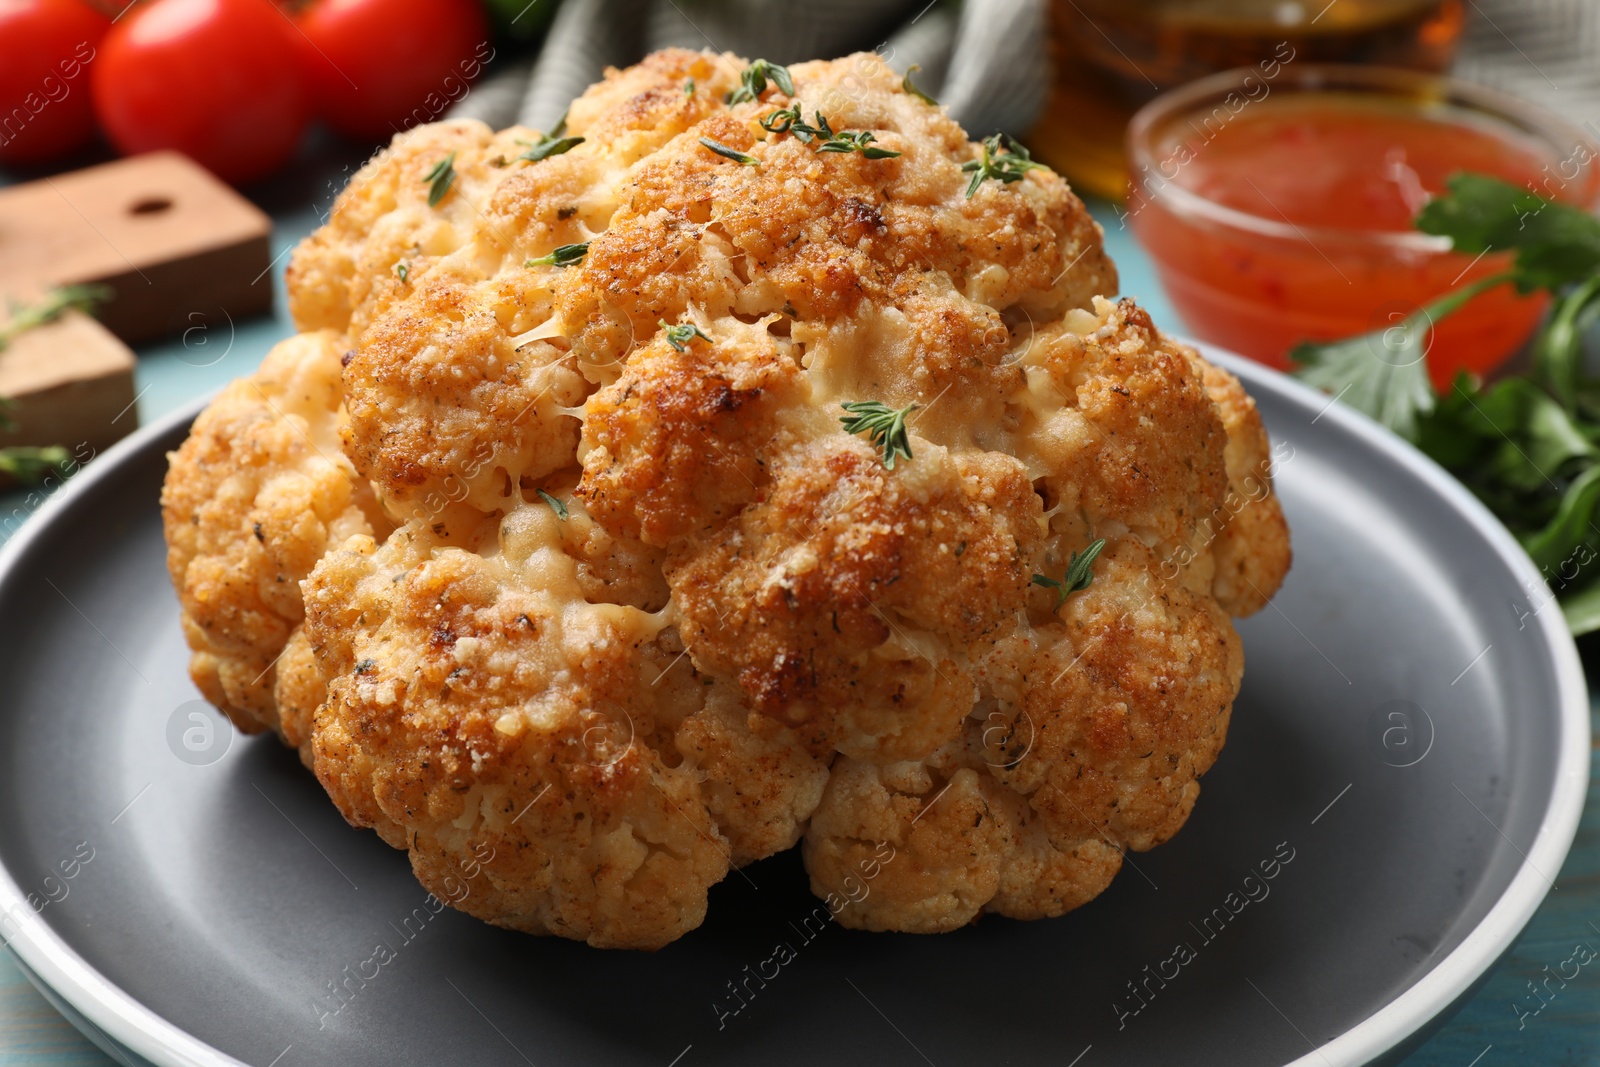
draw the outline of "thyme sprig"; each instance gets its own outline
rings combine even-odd
[[[825,142],[819,147],[818,152],[835,152],[839,153],[858,152],[866,159],[886,159],[901,156],[900,152],[880,147],[873,144],[875,137],[871,131],[843,131]]]
[[[1005,133],[997,133],[981,142],[980,158],[964,163],[961,169],[973,174],[966,193],[967,200],[972,198],[984,180],[992,178],[1003,183],[1020,181],[1029,170],[1044,169],[1044,164],[1033,161],[1027,149]]]
[[[867,433],[872,443],[881,447],[883,451],[882,461],[886,469],[893,470],[898,457],[912,458],[907,418],[919,406],[913,403],[899,409],[891,408],[880,400],[843,402],[841,406],[848,414],[839,420],[848,434]]]
[[[741,86],[727,94],[726,101],[730,105],[754,100],[760,97],[766,90],[769,78],[781,92],[791,97],[796,94],[789,70],[785,67],[762,59],[756,59],[741,73]]]
[[[89,314],[96,305],[112,298],[113,292],[108,286],[93,284],[61,286],[50,290],[32,304],[10,303],[8,320],[0,328],[0,351],[4,350],[17,336],[27,331],[53,322],[72,309]]]
[[[524,267],[545,266],[566,267],[574,265],[583,260],[590,246],[589,242],[559,246],[545,256],[526,259]]]
[[[1054,589],[1057,593],[1056,608],[1060,607],[1071,593],[1088,589],[1093,581],[1092,565],[1106,545],[1105,538],[1099,538],[1089,544],[1081,553],[1073,552],[1063,578],[1058,580],[1036,573],[1032,575],[1032,584]]]
[[[65,475],[72,466],[72,458],[65,446],[53,445],[40,447],[28,446],[16,446],[0,448],[0,473],[9,476],[19,482],[36,483],[52,473]]]
[[[898,157],[902,153],[873,145],[876,136],[870,131],[849,131],[835,132],[825,116],[819,111],[814,111],[815,125],[804,122],[800,104],[796,102],[788,108],[772,112],[758,121],[764,130],[777,134],[790,133],[803,143],[810,144],[819,139],[823,139],[817,151],[838,153],[859,152],[868,159],[881,159]]]

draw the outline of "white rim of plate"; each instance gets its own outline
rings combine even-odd
[[[1558,689],[1558,760],[1540,829],[1512,880],[1481,921],[1450,954],[1404,992],[1358,1024],[1284,1067],[1358,1067],[1402,1044],[1457,1001],[1503,956],[1548,894],[1546,870],[1559,871],[1574,840],[1588,790],[1590,733],[1587,685],[1576,646],[1559,613],[1542,612],[1534,618],[1550,652]],[[0,864],[0,913],[10,913],[20,904],[28,917],[9,943],[33,979],[43,983],[111,1041],[161,1067],[245,1067],[238,1060],[201,1041],[151,1010],[90,966],[52,929],[34,916],[10,871]],[[1328,401],[1327,396],[1253,361],[1189,340],[1211,360],[1242,378],[1249,392],[1278,392],[1296,405],[1318,410],[1347,432],[1383,453],[1450,503],[1521,579],[1538,584],[1544,580],[1515,539],[1475,496],[1442,468],[1362,414]],[[177,409],[118,443],[46,501],[0,551],[0,576],[7,574],[58,513],[113,475],[120,459],[195,417],[209,401],[209,396]]]

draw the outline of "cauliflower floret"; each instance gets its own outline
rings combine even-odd
[[[418,523],[401,529],[381,547],[362,537],[325,557],[305,584],[308,639],[328,685],[328,699],[316,713],[313,765],[343,815],[410,853],[414,872],[435,895],[497,925],[582,939],[606,947],[658,948],[702,922],[708,888],[738,864],[793,846],[820,795],[828,771],[783,730],[756,736],[728,688],[698,674],[675,643],[666,613],[586,599],[579,559],[568,550],[568,525],[590,521],[572,504],[565,519],[543,501],[513,509],[478,552],[452,546]]]
[[[1271,489],[1269,448],[1259,415],[1235,378],[1154,330],[1144,312],[1128,302],[1095,301],[1095,314],[1075,312],[1039,335],[1019,361],[1029,368],[1017,454],[1045,474],[1037,484],[1049,507],[1050,530],[1036,573],[1052,579],[1095,537],[1107,538],[1088,589],[1066,595],[1045,585],[1034,589],[1027,626],[998,637],[972,668],[980,686],[967,720],[926,758],[889,765],[841,759],[805,839],[805,858],[815,892],[844,897],[852,874],[879,840],[896,850],[865,896],[838,914],[846,926],[931,932],[953,929],[989,912],[1027,919],[1061,914],[1095,897],[1116,874],[1127,850],[1148,850],[1181,828],[1222,745],[1244,664],[1230,615],[1258,611],[1281,582],[1290,562],[1287,526]]]
[[[835,772],[806,839],[806,860],[816,892],[839,891],[867,842],[889,841],[898,853],[873,883],[871,895],[839,914],[844,925],[929,932],[957,928],[987,911],[1025,919],[1060,914],[1096,896],[1119,869],[1124,849],[1146,850],[1179,830],[1198,796],[1198,777],[1212,766],[1221,745],[1244,665],[1229,617],[1209,598],[1160,578],[1153,553],[1133,539],[1110,543],[1096,562],[1094,584],[1069,598],[1050,622],[996,643],[979,668],[981,698],[949,742],[923,761],[880,766],[846,760]]]
[[[1028,918],[1060,914],[1104,890],[1128,851],[1153,847],[1181,827],[1222,744],[1243,664],[1230,617],[1263,607],[1289,567],[1288,533],[1270,483],[1272,454],[1258,413],[1235,379],[1163,334],[1117,288],[1099,229],[1062,179],[1042,168],[971,184],[980,147],[870,55],[792,66],[793,97],[773,81],[758,99],[727,104],[743,59],[671,49],[608,77],[573,104],[561,154],[531,131],[449,122],[404,133],[350,183],[327,225],[296,251],[289,277],[293,313],[314,348],[320,391],[296,425],[337,459],[321,467],[281,429],[259,446],[228,428],[249,386],[236,386],[200,423],[169,477],[168,539],[206,694],[275,717],[348,819],[406,850],[425,886],[492,923],[614,946],[659,947],[701,922],[708,888],[728,870],[801,842],[814,889],[850,901],[840,921],[873,930],[946,931],[988,912]],[[842,405],[866,400],[906,412],[903,440],[846,432]],[[871,134],[893,156],[826,150],[792,123]],[[294,542],[246,516],[316,475],[299,493]],[[1065,580],[1075,558],[1102,539],[1088,586]],[[206,505],[218,507],[203,548],[185,522]],[[276,659],[275,683],[239,682]],[[870,893],[850,887],[870,867]]]
[[[161,499],[169,568],[183,610],[182,624],[192,651],[190,673],[201,692],[247,734],[271,728],[297,749],[308,744],[310,722],[305,697],[290,702],[303,713],[281,715],[277,690],[285,675],[280,657],[301,623],[303,609],[299,584],[329,547],[354,534],[386,535],[390,528],[366,483],[358,477],[339,445],[341,336],[326,330],[298,335],[275,346],[255,375],[229,385],[197,420],[189,437],[170,459]]]

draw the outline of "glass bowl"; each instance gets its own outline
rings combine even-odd
[[[1193,335],[1279,368],[1288,368],[1287,352],[1299,341],[1333,339],[1391,327],[1433,297],[1507,269],[1510,253],[1489,253],[1476,259],[1450,251],[1448,241],[1390,221],[1387,228],[1342,219],[1332,200],[1307,208],[1315,223],[1277,209],[1278,201],[1262,194],[1259,210],[1226,203],[1203,187],[1209,152],[1231,152],[1251,120],[1321,115],[1351,129],[1393,119],[1425,133],[1436,123],[1460,132],[1448,144],[1499,143],[1522,163],[1529,185],[1539,194],[1589,209],[1600,192],[1600,146],[1588,131],[1525,101],[1457,79],[1407,70],[1272,62],[1207,77],[1158,97],[1136,114],[1126,135],[1132,175],[1126,223],[1152,258],[1163,286]],[[1540,295],[1522,296],[1500,285],[1437,326],[1430,343],[1430,369],[1436,383],[1445,386],[1459,368],[1484,373],[1514,353],[1530,334],[1548,302]],[[1336,143],[1319,141],[1308,124],[1295,156],[1271,173],[1257,172],[1261,185],[1281,190],[1300,183],[1313,188]],[[1463,146],[1461,169],[1474,169],[1471,150]]]

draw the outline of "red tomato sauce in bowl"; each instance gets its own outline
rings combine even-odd
[[[1476,259],[1449,251],[1448,241],[1413,229],[1415,213],[1458,171],[1491,174],[1550,198],[1589,208],[1600,191],[1600,149],[1589,134],[1518,100],[1449,78],[1372,68],[1294,67],[1287,63],[1217,75],[1158,98],[1136,116],[1128,134],[1133,176],[1126,222],[1152,257],[1163,285],[1192,334],[1284,370],[1288,352],[1298,341],[1340,338],[1397,325],[1410,312],[1450,290],[1507,269],[1509,253],[1491,253]],[[1429,366],[1436,385],[1446,386],[1459,369],[1485,373],[1516,352],[1534,329],[1548,301],[1501,285],[1441,322],[1430,341]]]

